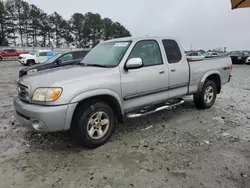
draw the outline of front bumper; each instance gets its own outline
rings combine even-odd
[[[22,101],[17,97],[15,98],[14,99],[14,107],[16,111],[16,118],[20,124],[31,130],[37,131],[40,132],[52,132],[68,130],[70,126],[71,119],[73,114],[72,109],[75,109],[69,106],[71,105],[51,106],[44,106],[26,103]],[[71,109],[71,111],[68,110]]]
[[[21,64],[26,65],[27,63],[28,62],[24,59],[18,59],[18,60]]]

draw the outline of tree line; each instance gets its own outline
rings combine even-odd
[[[102,18],[100,14],[89,12],[85,14],[79,13],[74,13],[69,20],[65,20],[61,15],[56,12],[49,15],[35,5],[27,3],[26,1],[20,0],[10,0],[4,1],[0,0],[0,46],[7,46],[11,44],[15,46],[19,45],[24,46],[35,47],[39,46],[43,47],[47,47],[51,46],[60,47],[64,45],[82,48],[90,48],[96,45],[102,40],[106,40],[115,38],[131,36],[131,34],[123,25],[118,22],[114,22],[108,18]]]

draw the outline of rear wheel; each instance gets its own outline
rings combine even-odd
[[[195,95],[194,96],[194,100],[195,106],[199,109],[207,109],[212,107],[216,99],[217,95],[217,87],[214,81],[210,80],[207,80],[204,85],[201,92]]]
[[[99,101],[92,101],[90,102],[84,103],[77,108],[72,121],[71,132],[72,137],[80,144],[88,148],[95,148],[100,146],[107,142],[112,135],[115,127],[115,116],[113,111],[111,107],[107,104],[103,102]]]

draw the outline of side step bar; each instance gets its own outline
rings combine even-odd
[[[176,106],[180,105],[184,103],[184,100],[182,99],[178,100],[177,102],[168,104],[167,103],[163,103],[162,106],[156,106],[158,107],[151,109],[153,110],[149,110],[143,109],[141,110],[136,113],[131,113],[127,114],[127,117],[133,119],[131,118],[136,118],[148,115],[154,113],[168,109],[169,109]]]

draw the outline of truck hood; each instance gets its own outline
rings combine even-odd
[[[49,87],[53,85],[61,86],[62,85],[73,82],[81,80],[82,81],[95,77],[99,77],[107,75],[112,73],[113,68],[107,68],[91,67],[87,67],[79,65],[71,65],[67,66],[61,67],[46,70],[25,76],[20,79],[20,83],[28,86],[32,86],[33,89],[39,87]]]

